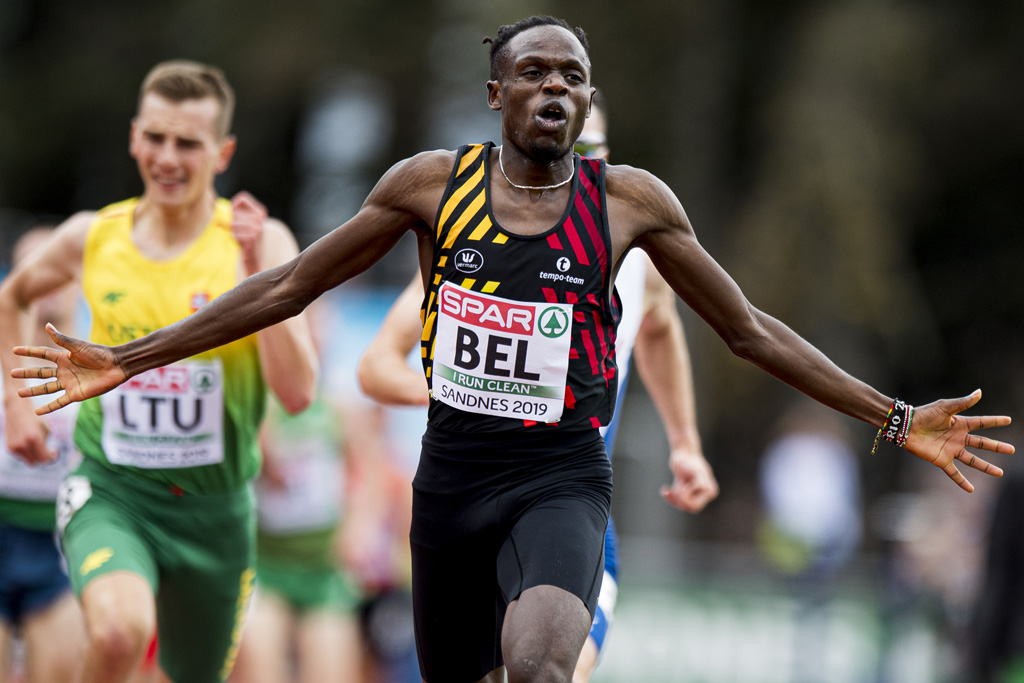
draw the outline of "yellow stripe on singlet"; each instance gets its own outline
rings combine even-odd
[[[452,213],[461,201],[472,191],[476,190],[479,186],[483,178],[484,172],[484,168],[482,164],[463,185],[459,189],[454,192],[446,203],[443,209],[437,225],[437,234],[436,238],[440,239],[442,229],[443,229]],[[483,202],[483,191],[479,199],[481,205]]]
[[[472,241],[478,241],[482,239],[492,226],[489,216],[485,215],[481,221],[480,225],[469,235],[468,239]]]
[[[469,223],[479,212],[484,205],[485,201],[485,193],[481,192],[479,194],[459,217],[448,233],[448,235],[442,247],[444,249],[449,249],[454,242]]]

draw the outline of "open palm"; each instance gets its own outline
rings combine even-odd
[[[52,412],[73,402],[81,401],[104,393],[124,382],[128,377],[112,348],[91,343],[62,334],[53,325],[47,324],[46,329],[51,338],[61,349],[39,346],[20,346],[13,348],[16,355],[41,359],[53,363],[53,366],[18,368],[12,370],[11,377],[21,379],[49,379],[54,381],[21,389],[18,393],[23,398],[44,395],[51,395],[64,391],[50,402],[36,409],[37,414],[42,415]]]
[[[942,399],[914,409],[912,424],[905,448],[914,455],[942,469],[955,483],[968,492],[974,491],[974,487],[957,468],[957,462],[992,476],[1002,476],[1002,469],[971,453],[967,448],[979,449],[1004,454],[1014,454],[1014,447],[1010,444],[973,434],[975,430],[1008,425],[1012,420],[1005,416],[967,417],[958,414],[974,405],[981,399],[981,391],[977,390],[970,395],[956,399]]]

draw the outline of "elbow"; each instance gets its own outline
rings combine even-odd
[[[378,373],[371,358],[370,354],[366,354],[360,361],[357,368],[357,380],[361,391],[368,397],[376,401],[381,401],[381,396],[377,390],[378,384]]]
[[[293,416],[301,413],[307,409],[312,403],[315,397],[315,391],[301,393],[297,392],[295,394],[284,397],[278,397],[282,407],[286,413]]]
[[[274,393],[285,412],[290,415],[296,415],[306,410],[316,400],[319,378],[319,368],[317,363],[313,362],[306,367],[299,375],[293,374],[289,377],[288,381],[280,383],[284,385],[274,389]]]
[[[764,355],[766,349],[770,347],[772,343],[771,336],[768,329],[755,317],[750,317],[745,324],[724,331],[721,335],[731,352],[738,357],[748,361],[755,362]]]

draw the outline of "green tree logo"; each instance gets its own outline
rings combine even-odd
[[[569,319],[568,315],[563,309],[556,307],[549,307],[542,312],[539,318],[540,322],[540,331],[545,337],[552,338],[556,338],[562,336],[569,328]]]

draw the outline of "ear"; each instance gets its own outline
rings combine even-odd
[[[137,118],[133,118],[130,125],[129,134],[129,153],[132,158],[137,158],[138,148],[137,150],[138,126]]]
[[[488,92],[487,102],[490,109],[496,111],[500,111],[502,103],[501,87],[499,82],[494,80],[489,80],[486,84]]]
[[[234,153],[237,147],[237,139],[232,135],[227,135],[220,144],[218,159],[216,170],[218,174],[226,171],[229,166]]]
[[[596,88],[591,87],[590,92],[590,98],[589,96],[586,118],[589,118],[591,115],[594,97],[596,93]]]

